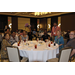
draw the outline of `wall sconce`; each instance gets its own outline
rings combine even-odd
[[[12,23],[10,23],[9,26],[10,29],[11,27]]]
[[[41,26],[38,24],[37,27],[38,28]]]
[[[58,27],[60,27],[61,23],[59,23]]]
[[[52,27],[50,26],[52,25],[48,24],[48,28]]]

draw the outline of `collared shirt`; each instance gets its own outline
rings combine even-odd
[[[27,39],[28,41],[28,36],[27,34],[25,38],[22,34],[21,37],[23,41]]]
[[[36,34],[36,31],[33,31],[33,34]]]
[[[66,47],[73,47],[71,48],[75,49],[75,38],[71,39],[69,41],[65,46]]]
[[[14,38],[11,36],[10,35],[10,40],[9,40],[12,46],[15,42],[18,42],[18,37],[16,35]]]
[[[55,28],[54,26],[52,27],[51,36],[57,36],[57,31],[62,29],[59,28],[61,27],[56,26]]]

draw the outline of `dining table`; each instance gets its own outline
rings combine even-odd
[[[29,60],[29,62],[38,61],[45,62],[49,59],[56,58],[56,54],[60,53],[59,52],[59,46],[57,43],[54,47],[54,43],[51,41],[47,41],[45,42],[40,40],[37,40],[33,41],[24,41],[26,42],[22,41],[21,42],[18,47],[18,43],[14,43],[13,46],[15,46],[19,48],[19,52],[21,57],[27,57]]]

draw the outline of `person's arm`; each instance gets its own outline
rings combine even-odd
[[[16,42],[15,41],[14,39],[13,41],[13,37],[10,37],[9,43],[10,41],[11,45]]]
[[[43,40],[43,35],[41,38],[42,42]]]
[[[19,38],[20,42],[22,39],[22,37],[20,35]]]
[[[27,40],[29,40],[29,36],[27,34]]]
[[[53,36],[53,28],[52,26],[51,37]]]
[[[2,41],[2,46],[1,50],[6,50],[7,45],[8,46],[12,46],[5,40]]]
[[[59,30],[61,31],[61,28],[59,26],[58,29]]]
[[[70,43],[71,45],[70,41],[64,46],[66,47],[70,47]]]
[[[62,36],[61,39],[61,44],[59,46],[65,45],[64,44],[64,40]]]

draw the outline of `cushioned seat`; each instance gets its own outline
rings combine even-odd
[[[8,58],[10,62],[28,62],[30,60],[26,57],[24,57],[21,61],[20,59],[20,55],[18,47],[10,46],[7,47]]]
[[[72,53],[72,48],[70,47],[66,48],[64,48],[61,50],[59,59],[57,58],[55,58],[47,60],[47,62],[68,62],[70,57],[71,51]]]

